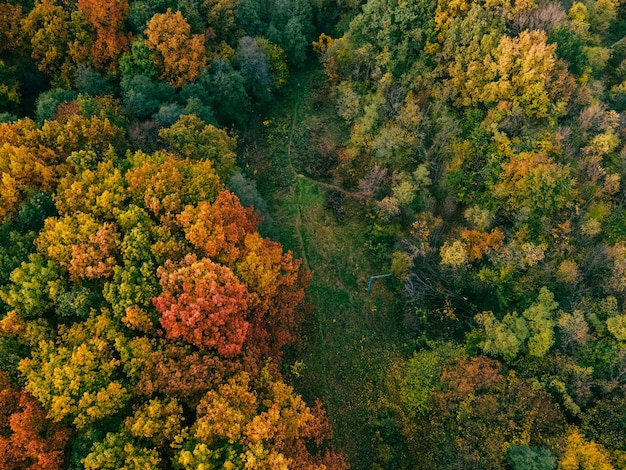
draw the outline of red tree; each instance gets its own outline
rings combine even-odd
[[[215,263],[206,257],[198,261],[194,255],[187,255],[181,263],[166,262],[165,266],[158,270],[163,293],[152,301],[161,315],[161,323],[170,339],[181,339],[202,349],[214,349],[225,357],[231,357],[240,353],[249,325],[245,318],[247,313],[249,295],[245,285],[238,280],[229,268]]]
[[[55,470],[62,467],[64,460],[63,450],[67,441],[68,435],[66,431],[46,418],[46,413],[32,397],[25,392],[11,388],[8,377],[0,371],[0,470]]]

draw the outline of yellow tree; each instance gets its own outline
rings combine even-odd
[[[76,11],[72,13],[59,4],[54,0],[42,0],[37,2],[23,22],[24,33],[30,38],[33,59],[37,60],[38,69],[52,75],[52,85],[69,88],[72,75],[77,64],[90,62],[91,40],[89,33],[90,27],[87,20],[81,13]]]
[[[555,44],[548,45],[545,31],[524,31],[513,39],[504,35],[494,53],[485,58],[483,73],[487,79],[485,86],[474,90],[479,93],[479,100],[488,104],[492,103],[510,109],[521,109],[528,118],[542,118],[563,113],[571,90],[567,86],[571,80],[564,66],[557,61]],[[480,82],[479,77],[475,82]],[[478,66],[475,70],[481,70]]]
[[[181,469],[214,468],[269,468],[279,470],[298,468],[313,470],[337,470],[347,468],[340,456],[330,453],[322,464],[321,459],[313,457],[307,448],[306,441],[323,438],[329,429],[326,421],[319,409],[315,410],[308,407],[299,395],[294,393],[293,388],[272,377],[267,370],[263,370],[256,384],[247,373],[241,373],[222,385],[216,390],[208,392],[197,407],[197,421],[190,427],[189,437],[175,457]]]
[[[603,446],[592,441],[586,441],[580,431],[576,428],[571,428],[568,433],[566,446],[564,454],[558,465],[558,470],[613,470],[614,466],[611,463],[609,453]]]
[[[185,84],[197,79],[207,60],[203,36],[199,34],[191,35],[191,27],[179,10],[175,14],[169,9],[165,13],[155,14],[148,23],[145,32],[147,38],[146,43],[153,53],[153,60],[157,68],[161,73],[161,78],[176,88],[180,88]]]
[[[211,161],[221,179],[225,182],[234,171],[236,158],[235,153],[236,140],[228,135],[225,130],[215,128],[212,124],[207,124],[201,119],[195,115],[183,115],[177,122],[170,127],[159,132],[159,136],[167,142],[171,148],[185,158]]]

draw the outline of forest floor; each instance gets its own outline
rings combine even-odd
[[[314,98],[319,97],[324,78],[318,68],[313,67],[293,77],[289,85],[294,93],[283,92],[283,97],[263,124],[253,145],[245,150],[248,170],[256,178],[261,192],[268,202],[273,220],[272,233],[287,249],[291,249],[313,273],[307,301],[315,308],[302,329],[302,342],[294,353],[287,358],[292,364],[301,361],[296,367],[286,368],[286,376],[310,404],[318,397],[322,400],[333,427],[336,445],[346,451],[353,469],[371,468],[372,462],[382,457],[374,455],[381,450],[372,440],[389,408],[390,396],[396,393],[389,372],[402,361],[403,339],[399,317],[397,295],[389,288],[392,281],[381,279],[375,280],[369,295],[367,289],[370,276],[380,274],[367,249],[364,201],[358,199],[358,195],[337,186],[334,181],[324,181],[308,175],[298,166],[310,156],[311,139],[316,140],[315,132],[324,132],[324,138],[339,146],[345,135],[345,126],[336,115],[330,101],[322,105]],[[325,193],[331,189],[344,194],[345,216],[339,218],[327,205]]]

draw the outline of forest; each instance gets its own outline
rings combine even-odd
[[[589,470],[626,469],[626,181],[626,69],[626,0],[0,0],[0,470],[418,469]]]

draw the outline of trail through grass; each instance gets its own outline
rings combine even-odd
[[[303,346],[297,357],[304,362],[304,371],[291,377],[299,392],[311,403],[316,397],[323,400],[334,430],[336,444],[345,449],[353,467],[357,469],[370,468],[373,459],[371,446],[372,434],[371,428],[390,392],[387,373],[401,357],[402,337],[397,316],[397,298],[388,287],[388,280],[381,279],[374,282],[371,294],[366,293],[369,277],[378,273],[367,252],[365,235],[366,227],[362,209],[348,212],[348,216],[340,222],[326,206],[324,191],[335,186],[334,182],[319,182],[303,174],[292,157],[306,142],[299,141],[300,131],[313,117],[327,119],[327,132],[336,134],[340,124],[328,109],[314,111],[309,98],[315,84],[320,80],[319,74],[295,77],[301,85],[277,110],[267,125],[268,143],[267,154],[258,164],[259,185],[270,203],[275,231],[282,244],[293,251],[314,274],[308,293],[308,301],[314,305],[314,312],[303,328]],[[350,207],[357,208],[360,203],[352,200]]]

